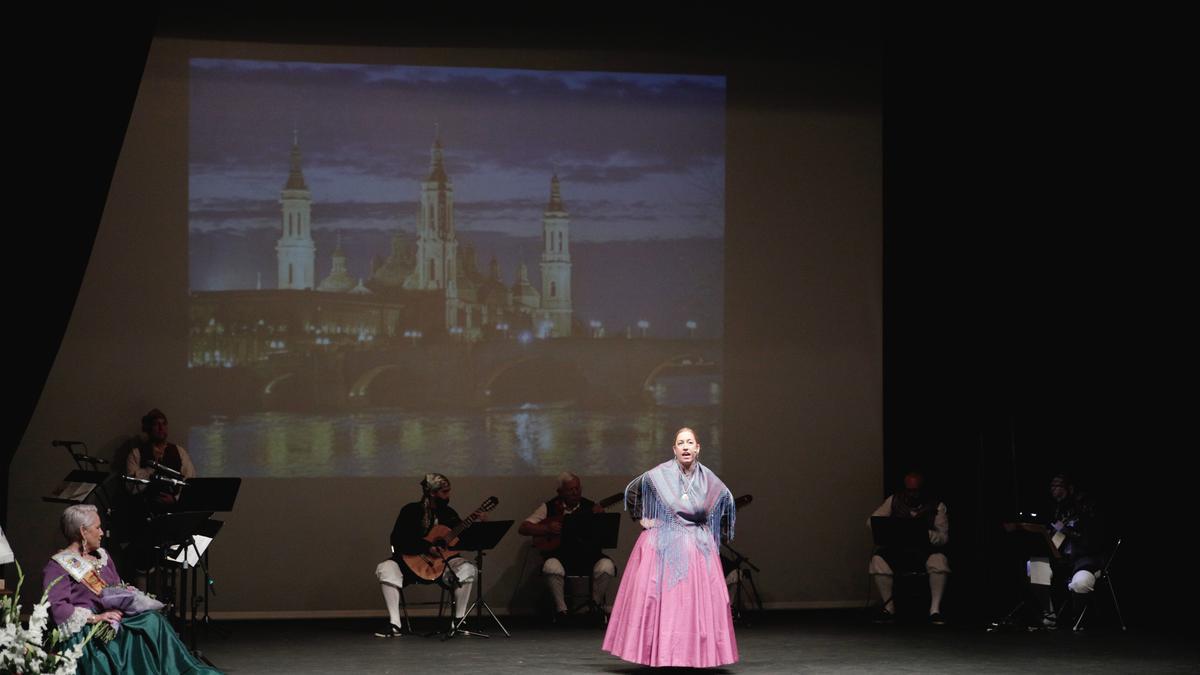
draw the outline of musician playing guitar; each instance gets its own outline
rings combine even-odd
[[[1071,600],[1071,614],[1076,617],[1081,613],[1089,595],[1094,590],[1097,572],[1103,567],[1103,553],[1106,543],[1101,521],[1097,516],[1095,503],[1084,494],[1077,493],[1070,477],[1061,473],[1052,478],[1049,491],[1054,507],[1045,517],[1043,523],[1020,522],[1003,524],[1007,531],[1024,530],[1045,537],[1050,556],[1034,556],[1027,561],[1026,569],[1030,582],[1030,590],[1042,611],[1042,627],[1056,629],[1060,617],[1052,598],[1052,582],[1066,580]]]
[[[421,483],[422,499],[403,506],[396,520],[390,536],[392,557],[377,566],[376,571],[389,615],[390,625],[383,630],[375,633],[378,637],[395,637],[401,635],[400,587],[413,583],[437,583],[453,590],[455,598],[455,619],[461,619],[468,607],[477,572],[473,563],[457,556],[456,552],[448,550],[453,541],[445,541],[436,536],[426,538],[432,531],[443,532],[442,528],[455,528],[465,523],[450,506],[451,484],[448,478],[438,473],[427,473]],[[412,562],[415,556],[425,564],[420,565],[425,576],[405,562],[406,557]],[[484,519],[486,509],[482,507],[467,520]],[[429,569],[437,571],[440,575],[427,579]]]
[[[581,538],[565,539],[561,536],[566,522],[572,521],[571,529],[576,532],[589,532],[590,515],[603,512],[606,507],[623,500],[623,492],[596,503],[582,497],[581,479],[572,472],[563,472],[558,478],[557,496],[540,505],[519,527],[519,534],[534,537],[534,544],[545,556],[542,572],[554,601],[557,621],[565,620],[569,614],[564,595],[565,575],[584,576],[590,574],[593,580],[592,595],[594,604],[602,609],[606,590],[616,571],[613,562],[603,554],[598,544],[593,540]]]

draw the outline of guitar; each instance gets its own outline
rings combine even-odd
[[[558,534],[535,535],[532,542],[534,547],[544,552],[551,552],[557,549],[561,544],[561,532]],[[624,492],[614,494],[596,503],[600,508],[606,508],[611,505],[624,499]],[[541,522],[548,524],[554,522],[562,523],[566,514],[559,514],[555,516],[549,516]]]
[[[1009,532],[1019,530],[1039,535],[1044,539],[1048,549],[1054,559],[1059,560],[1063,558],[1062,547],[1066,537],[1061,532],[1057,532],[1051,535],[1049,529],[1044,525],[1040,523],[1024,522],[1004,522],[1002,524],[1005,530]]]
[[[498,503],[498,499],[493,496],[488,498],[471,514],[453,529],[441,524],[435,525],[422,539],[433,544],[442,544],[427,553],[408,555],[402,555],[402,559],[409,570],[422,579],[432,582],[440,578],[445,570],[447,560],[458,555],[457,551],[446,551],[445,547],[455,544],[462,533],[479,519],[482,514],[493,509]]]
[[[753,498],[752,494],[746,494],[742,496],[735,499],[734,502],[735,510],[752,502]]]

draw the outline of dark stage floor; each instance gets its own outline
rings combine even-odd
[[[1133,629],[1127,633],[1099,627],[1080,633],[1057,631],[987,633],[983,627],[951,624],[944,626],[906,625],[878,626],[863,622],[861,612],[843,611],[769,612],[737,630],[741,662],[716,672],[737,673],[1037,673],[1196,673],[1200,659],[1196,640],[1180,631],[1172,635]],[[412,636],[390,639],[372,637],[379,621],[359,620],[223,622],[217,626],[229,635],[210,634],[199,645],[206,656],[225,672],[240,675],[256,673],[417,673],[448,671],[459,673],[593,673],[692,672],[687,669],[645,669],[621,661],[601,651],[602,627],[550,628],[526,618],[503,618],[513,637],[507,638],[488,621],[481,625],[493,638],[457,638],[447,641]],[[433,619],[417,619],[417,629],[434,629]]]

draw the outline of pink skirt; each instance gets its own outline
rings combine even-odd
[[[738,658],[727,589],[719,558],[715,551],[706,560],[690,538],[682,537],[679,544],[689,546],[689,570],[684,579],[669,589],[662,589],[670,572],[665,572],[660,580],[657,553],[654,546],[655,529],[642,531],[630,556],[616,597],[603,644],[603,650],[627,661],[649,666],[712,667],[734,663]]]

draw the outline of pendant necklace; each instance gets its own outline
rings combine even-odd
[[[681,498],[685,501],[689,499],[688,495],[696,476],[696,471],[694,467],[688,479],[685,482],[681,477],[681,481],[683,484],[683,490]]]

